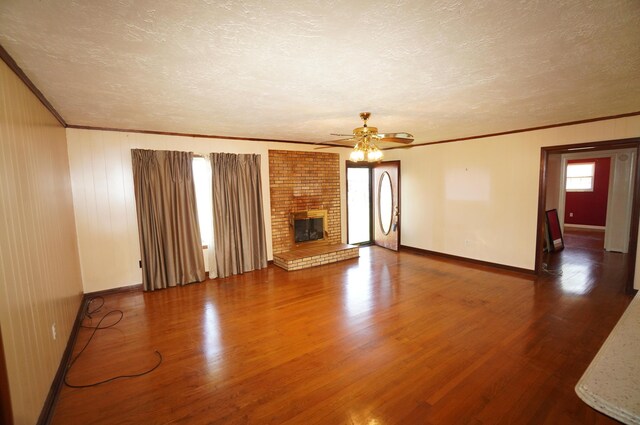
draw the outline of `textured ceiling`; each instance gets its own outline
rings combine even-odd
[[[0,43],[70,125],[311,141],[328,140],[330,132],[348,132],[360,124],[359,111],[372,111],[370,123],[385,132],[412,132],[418,142],[455,138],[640,111],[640,0],[565,0],[311,1],[122,0],[116,1],[0,0]]]

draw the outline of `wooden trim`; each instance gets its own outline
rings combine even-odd
[[[351,168],[367,168],[371,169],[377,163],[363,162],[354,162],[348,159],[346,160],[345,161],[346,167]]]
[[[628,252],[629,257],[628,264],[628,274],[627,279],[626,292],[633,295],[636,291],[634,287],[634,281],[636,265],[637,250],[640,214],[640,139],[637,139],[636,152],[636,160],[635,164],[636,170],[636,174],[634,184],[632,204],[631,223]]]
[[[545,241],[545,232],[546,218],[545,214],[546,198],[546,189],[548,154],[548,152],[543,148],[540,155],[539,183],[538,198],[539,198],[538,207],[535,256],[534,269],[535,274],[539,275],[543,269],[542,265],[543,259],[543,253]]]
[[[6,366],[6,362],[4,353],[4,349],[1,330],[0,327],[0,423],[7,425],[13,425],[12,409],[9,389],[8,376],[8,372]]]
[[[593,151],[602,150],[634,148],[636,152],[635,175],[632,204],[631,221],[629,237],[627,281],[624,288],[627,293],[635,293],[634,285],[635,265],[636,261],[640,212],[640,137],[591,142],[579,144],[551,146],[541,148],[541,159],[539,181],[538,222],[538,232],[536,244],[536,251],[535,270],[537,275],[541,272],[544,238],[544,221],[547,182],[546,171],[548,160],[548,155],[552,153],[556,154],[571,153],[582,148],[592,148]]]
[[[403,211],[402,211],[401,188],[401,161],[397,159],[397,168],[398,166],[397,175],[397,180],[398,188],[397,186],[398,196],[398,206],[397,204],[398,212],[397,225],[396,229],[398,241],[398,250],[402,246],[401,239],[402,219]]]
[[[4,48],[0,44],[0,57],[7,65],[20,79],[50,112],[63,127],[67,127],[67,124],[60,114],[55,109],[42,93],[28,77]]]
[[[478,139],[506,135],[541,130],[559,127],[575,125],[601,121],[628,117],[640,115],[640,111],[633,112],[615,115],[593,118],[573,121],[540,126],[512,130],[493,133],[442,140],[437,141],[420,143],[387,148],[381,150],[405,149],[422,146],[432,145]]]
[[[175,136],[208,138],[249,141],[305,144],[330,147],[339,147],[352,149],[351,147],[335,145],[325,142],[313,142],[294,140],[243,137],[241,136],[227,136],[203,134],[192,133],[170,132],[148,130],[128,129],[76,125],[64,123],[64,126],[70,128],[103,131],[127,132],[136,133]],[[450,139],[385,148],[380,150],[406,149],[416,147],[455,142],[485,138],[540,130],[595,122],[628,117],[640,115],[640,111],[635,111],[629,113],[586,119],[540,126],[505,131]]]
[[[279,139],[259,138],[235,136],[228,136],[204,134],[192,133],[171,132],[148,130],[101,127],[88,126],[68,124],[67,128],[88,130],[101,131],[123,132],[160,135],[168,136],[191,137],[234,140],[245,141],[267,142],[288,143],[301,144],[316,145],[321,146],[325,144],[321,143],[317,143],[304,141]]]
[[[49,424],[52,418],[56,403],[64,381],[64,377],[67,371],[67,366],[71,359],[77,336],[83,317],[88,297],[84,294],[81,301],[72,330],[55,376],[37,422],[37,425],[45,425]]]
[[[510,272],[518,273],[519,275],[524,274],[530,277],[536,274],[535,270],[527,269],[490,262],[444,253],[408,246],[404,245],[400,245],[400,250],[407,252],[412,252],[421,255],[433,257],[438,257],[451,260],[468,263],[471,265],[479,266],[485,268],[497,269],[497,271]]]
[[[85,296],[89,298],[98,296],[102,296],[109,295],[117,293],[130,292],[143,291],[143,284],[135,284],[133,285],[126,286],[97,291],[86,293]]]
[[[634,138],[589,142],[574,144],[559,145],[544,147],[544,149],[549,153],[559,154],[583,152],[594,152],[606,150],[631,148],[635,149],[640,141],[640,137],[634,137]]]
[[[345,160],[345,198],[346,196],[345,203],[345,211],[346,215],[345,220],[346,224],[345,229],[346,227],[346,234],[343,242],[349,243],[349,197],[348,199],[349,191],[349,162]]]

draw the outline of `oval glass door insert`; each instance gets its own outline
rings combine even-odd
[[[381,176],[379,181],[378,206],[380,226],[384,234],[387,235],[391,229],[393,206],[393,194],[390,175],[385,171]]]

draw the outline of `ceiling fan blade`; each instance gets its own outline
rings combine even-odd
[[[331,133],[331,135],[341,137],[348,137],[345,139],[341,139],[323,142],[318,143],[327,146],[318,149],[325,149],[331,146],[352,146],[364,140],[375,144],[384,149],[385,146],[393,147],[398,144],[407,146],[414,141],[414,136],[408,132],[385,133],[378,133],[376,127],[367,127],[367,121],[371,114],[367,112],[364,112],[359,115],[364,121],[363,127],[359,127],[353,130],[353,134],[349,134]]]
[[[336,144],[340,146],[345,145],[354,145],[357,141],[356,139],[350,138],[344,138],[346,139],[341,139],[322,141],[324,142],[318,142],[318,144]]]
[[[413,138],[395,137],[383,137],[379,139],[382,142],[386,142],[404,144],[408,144],[412,143],[414,139]],[[384,136],[388,136],[388,133],[387,135]]]
[[[379,133],[378,136],[382,138],[399,138],[414,139],[414,136],[408,133],[404,132],[399,132],[397,133]]]
[[[337,144],[323,143],[322,146],[320,146],[313,149],[326,149],[339,147],[344,148],[353,148],[354,146],[354,144],[353,143],[347,144]]]
[[[414,147],[408,144],[401,144],[403,145],[399,145],[387,146],[381,147],[382,150],[391,149],[408,149]]]
[[[323,145],[315,148],[313,149],[326,149],[336,147],[347,147],[351,148],[357,143],[357,139],[348,138],[346,139],[329,140],[327,141],[319,142],[316,144]]]

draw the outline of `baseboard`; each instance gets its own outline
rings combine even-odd
[[[506,271],[529,275],[536,275],[535,270],[528,269],[511,266],[464,257],[424,249],[403,245],[399,247],[404,251],[413,252],[421,255],[437,257],[458,261],[478,266],[487,267],[494,269],[498,269],[498,271]]]
[[[85,293],[85,297],[91,298],[92,297],[110,295],[110,294],[126,292],[134,292],[143,290],[143,284],[135,284],[133,285],[126,286],[115,288]]]
[[[587,229],[592,230],[605,231],[606,227],[604,226],[585,225],[579,224],[573,224],[565,223],[564,226],[566,228]]]
[[[51,421],[55,406],[57,402],[60,391],[64,382],[64,377],[66,373],[68,364],[71,357],[85,309],[88,298],[85,293],[82,298],[68,341],[57,371],[37,422],[37,425],[48,425]]]

